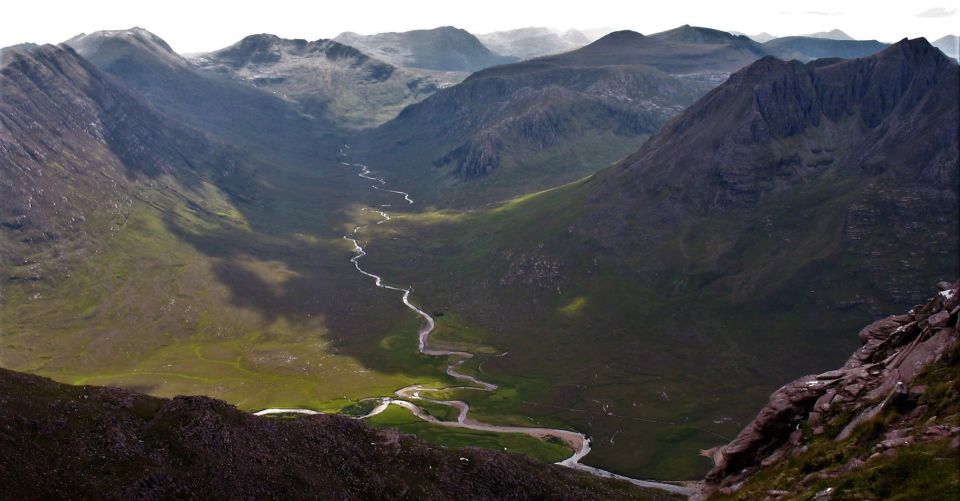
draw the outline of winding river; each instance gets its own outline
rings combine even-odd
[[[411,289],[389,285],[380,276],[364,270],[358,262],[367,254],[355,238],[363,226],[356,226],[350,234],[343,237],[354,245],[354,255],[350,260],[358,272],[372,279],[377,287],[400,292],[403,304],[419,315],[424,321],[418,333],[418,349],[424,356],[455,357],[455,361],[447,366],[446,373],[456,380],[471,385],[440,388],[426,388],[419,384],[404,387],[395,392],[396,398],[382,398],[376,407],[367,414],[356,419],[365,419],[383,412],[390,405],[396,405],[407,409],[415,416],[427,422],[441,426],[499,433],[522,433],[543,439],[554,437],[561,439],[573,448],[574,454],[556,464],[590,473],[598,476],[628,481],[642,487],[659,489],[687,496],[691,494],[691,489],[680,485],[635,479],[579,463],[591,451],[591,439],[583,433],[568,430],[534,427],[492,425],[476,421],[469,417],[469,403],[458,400],[438,400],[425,397],[424,393],[454,390],[471,390],[492,392],[498,389],[497,385],[457,371],[460,366],[474,357],[473,353],[462,351],[452,351],[430,348],[429,338],[436,326],[434,318],[409,300]],[[410,205],[415,203],[407,192],[385,189],[385,179],[372,176],[368,167],[362,164],[340,162],[343,166],[359,168],[358,177],[375,182],[370,188],[399,195]],[[457,421],[441,421],[410,400],[427,402],[458,409]],[[286,408],[270,408],[253,413],[259,416],[274,414],[321,414],[310,409]],[[383,224],[391,219],[383,210],[365,208],[362,210],[377,212],[381,218],[376,224]],[[345,145],[339,150],[342,157],[346,156],[344,149],[349,147]]]

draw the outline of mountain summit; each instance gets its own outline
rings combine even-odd
[[[735,205],[755,199],[768,189],[777,189],[786,182],[822,175],[821,168],[851,173],[868,171],[917,181],[922,178],[933,186],[950,186],[949,179],[957,173],[948,167],[956,160],[956,111],[957,66],[923,39],[903,40],[873,57],[850,60],[827,60],[804,64],[767,57],[743,69],[664,128],[642,150],[622,164],[615,174],[650,189],[652,177],[663,174],[670,184],[698,179],[714,184],[708,192],[702,192],[702,208]],[[820,144],[787,154],[784,148],[797,137],[806,137]],[[789,161],[782,155],[799,157]]]
[[[476,37],[465,30],[449,26],[432,29],[364,35],[348,32],[342,33],[333,40],[355,47],[368,54],[398,66],[440,71],[471,72],[491,66],[515,61],[515,58],[494,54]]]
[[[752,46],[756,43],[748,37],[741,35],[734,35],[728,32],[714,29],[684,25],[679,27],[652,35],[650,36],[653,38],[674,43],[693,44],[703,44],[714,45],[721,44],[742,43],[746,46]]]
[[[806,35],[806,37],[822,39],[839,40],[851,41],[855,39],[851,37],[844,32],[838,29],[832,29],[834,30],[818,32]]]
[[[430,95],[439,88],[437,82],[418,73],[375,59],[354,48],[332,40],[319,40],[313,41],[284,39],[270,34],[250,35],[227,48],[193,57],[193,62],[204,70],[226,75],[278,96],[297,101],[308,114],[326,117],[343,125],[357,127],[375,125],[394,117],[401,109]]]
[[[729,74],[766,55],[761,45],[744,36],[737,36],[722,31],[685,25],[674,29],[646,36],[628,30],[613,32],[582,48],[562,56],[596,64],[643,64],[673,75],[683,75],[686,79],[699,78],[715,85]]]
[[[187,64],[186,60],[174,51],[166,42],[156,35],[140,27],[136,27],[126,30],[116,30],[100,31],[89,34],[80,34],[64,42],[81,55],[98,66],[106,66],[124,59],[152,59],[163,62],[173,67],[181,67]]]

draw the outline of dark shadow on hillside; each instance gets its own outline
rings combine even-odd
[[[198,251],[217,260],[213,270],[218,281],[229,288],[233,306],[254,311],[263,316],[265,326],[281,318],[294,325],[322,316],[335,352],[356,358],[370,369],[384,373],[410,370],[421,373],[425,367],[399,367],[376,352],[384,336],[394,334],[399,322],[409,322],[411,313],[402,304],[396,292],[374,287],[369,279],[357,273],[349,261],[353,254],[349,244],[341,238],[352,217],[350,212],[360,205],[376,205],[392,202],[395,195],[372,191],[368,182],[357,177],[355,169],[342,166],[338,157],[339,143],[312,144],[313,156],[308,159],[288,151],[259,151],[259,158],[276,158],[276,162],[258,164],[254,179],[225,179],[223,185],[224,191],[249,225],[250,232],[222,224],[216,230],[199,233],[169,211],[163,219],[169,231]],[[246,261],[270,262],[285,270],[282,283],[271,282],[245,265]],[[214,214],[194,210],[206,220],[217,220]],[[304,240],[303,235],[315,237],[312,242]]]

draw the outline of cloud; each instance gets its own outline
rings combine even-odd
[[[806,13],[807,15],[826,16],[838,16],[844,14],[841,12],[834,12],[814,11],[807,11]]]
[[[934,7],[919,13],[915,17],[935,18],[944,17],[948,17],[957,13],[957,9],[947,9],[943,7]]]

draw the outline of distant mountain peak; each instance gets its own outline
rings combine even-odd
[[[134,27],[129,29],[119,30],[107,30],[99,31],[88,34],[82,33],[64,42],[82,56],[90,60],[99,66],[104,66],[113,61],[126,57],[134,57],[138,54],[148,53],[170,65],[177,66],[187,64],[185,60],[177,53],[160,37],[141,27]]]
[[[336,36],[334,40],[356,48],[374,57],[398,66],[432,70],[472,72],[483,68],[517,60],[493,53],[475,36],[460,28],[449,26],[442,26],[437,28],[399,32],[393,32],[362,35],[346,32]]]
[[[553,28],[532,26],[512,30],[500,31],[476,35],[493,53],[525,59],[548,55],[558,54],[579,48],[590,43],[590,39],[580,31],[574,30],[561,31]]]
[[[730,31],[731,34],[737,36],[745,36],[750,39],[761,44],[777,38],[777,37],[766,32],[763,32],[751,35],[742,32],[734,31]]]
[[[320,39],[311,42],[304,39],[287,39],[271,34],[255,34],[246,37],[231,46],[206,54],[195,57],[194,61],[202,67],[218,64],[225,64],[235,69],[251,64],[256,65],[278,63],[287,54],[306,57],[321,56],[331,60],[352,59],[362,64],[371,58],[356,48],[332,40]]]
[[[685,24],[676,28],[651,35],[651,38],[677,43],[712,44],[723,44],[738,41],[752,41],[747,37],[743,35],[735,35],[729,32],[705,27],[692,26],[688,24]]]
[[[960,38],[955,35],[947,35],[932,42],[933,46],[941,50],[944,54],[955,59],[960,59]]]
[[[838,40],[855,40],[844,32],[838,29],[832,29],[834,30],[818,32],[806,35],[805,36],[813,38],[827,39]]]
[[[587,46],[590,47],[621,47],[625,45],[629,45],[643,42],[647,37],[639,32],[628,30],[621,30],[612,32],[602,37]]]
[[[70,39],[66,43],[71,46],[71,42],[84,40],[89,41],[102,41],[106,39],[118,39],[130,41],[136,41],[151,46],[162,49],[162,51],[172,54],[177,54],[165,40],[146,29],[141,27],[136,26],[128,29],[118,30],[102,30],[88,34],[82,33]]]
[[[944,62],[949,60],[942,52],[932,45],[923,37],[912,39],[904,38],[875,55],[880,60],[889,59],[904,59],[912,65],[916,65],[931,60],[937,63]]]
[[[261,33],[259,34],[255,34],[249,35],[241,39],[241,42],[268,42],[273,43],[282,40],[279,36],[273,34],[265,33]]]

